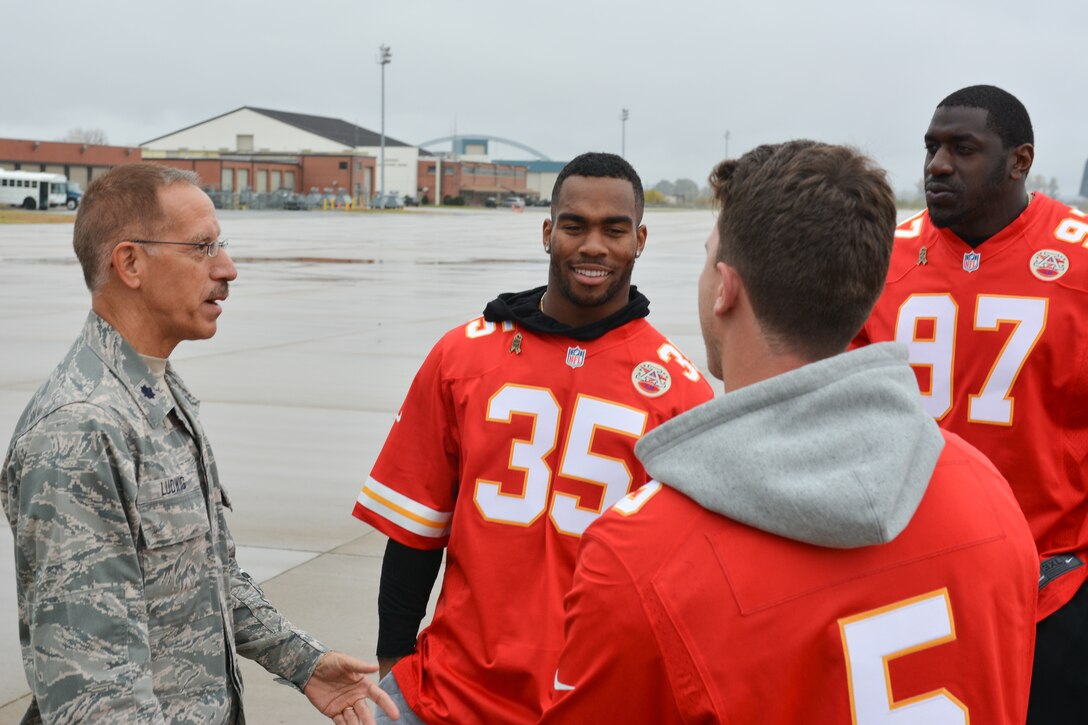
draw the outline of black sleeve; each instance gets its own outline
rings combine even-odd
[[[376,656],[384,658],[399,658],[414,652],[420,623],[425,615],[428,601],[439,571],[443,554],[442,549],[430,550],[414,549],[390,539],[387,544],[384,556],[378,596],[379,629]]]

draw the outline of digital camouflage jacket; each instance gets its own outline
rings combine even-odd
[[[34,699],[24,722],[241,723],[242,684],[237,658],[240,654],[302,688],[326,648],[280,615],[238,563],[222,510],[231,505],[219,482],[214,457],[197,418],[198,404],[169,365],[164,389],[132,347],[109,324],[92,312],[70,352],[31,400],[18,423],[0,477],[0,496],[15,537],[19,625],[24,666]]]

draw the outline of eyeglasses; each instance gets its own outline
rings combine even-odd
[[[186,246],[198,249],[205,253],[209,257],[216,257],[220,249],[228,246],[228,240],[219,239],[209,242],[192,243],[150,240],[134,240],[129,241],[139,244],[161,244],[179,246]]]

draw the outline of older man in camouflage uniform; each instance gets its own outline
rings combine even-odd
[[[88,187],[75,224],[74,245],[92,296],[92,311],[72,349],[28,405],[17,426],[0,478],[0,495],[15,536],[20,634],[25,669],[34,698],[24,722],[243,723],[238,655],[250,658],[302,690],[316,707],[340,725],[373,722],[366,696],[392,709],[388,696],[364,675],[376,667],[331,650],[291,624],[269,603],[256,583],[238,566],[223,511],[231,505],[219,482],[214,458],[197,417],[198,403],[166,360],[179,341],[211,337],[236,269],[223,248],[213,206],[190,173],[150,164],[115,168]]]

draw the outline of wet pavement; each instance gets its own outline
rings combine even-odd
[[[445,331],[478,315],[494,295],[545,284],[548,264],[541,245],[541,225],[548,210],[530,208],[521,213],[504,210],[417,210],[387,213],[299,212],[220,212],[221,226],[239,270],[213,340],[182,343],[170,358],[201,403],[202,421],[216,453],[222,480],[235,505],[227,520],[238,544],[238,561],[259,580],[271,600],[295,622],[334,647],[373,662],[376,639],[376,599],[384,537],[350,516],[351,508],[411,380],[429,349]],[[71,248],[71,225],[46,225],[0,225],[0,434],[5,448],[27,399],[59,362],[79,332],[90,302]],[[703,369],[706,362],[696,314],[696,282],[713,216],[709,211],[648,211],[648,243],[632,278],[651,300],[651,321]],[[0,525],[0,567],[0,724],[17,723],[28,702],[19,651],[10,530]],[[276,683],[261,667],[245,661],[247,715],[252,723],[325,723],[300,694]]]

